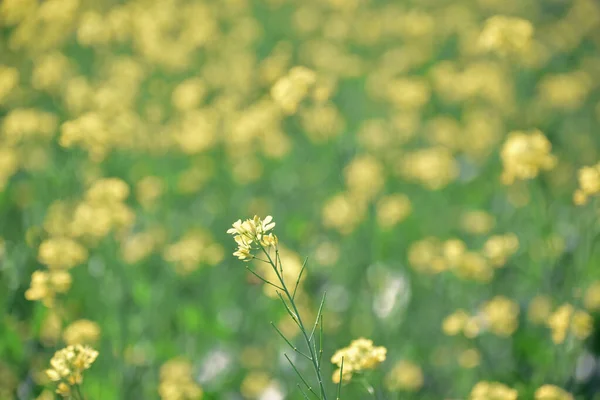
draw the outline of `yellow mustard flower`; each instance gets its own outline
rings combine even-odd
[[[244,221],[238,220],[234,222],[233,227],[226,232],[233,235],[238,247],[237,251],[232,254],[236,256],[241,260],[248,261],[254,257],[251,253],[252,245],[257,245],[265,247],[275,246],[278,242],[277,237],[272,233],[267,233],[275,227],[272,216],[267,216],[264,220],[255,215],[253,219],[248,219]]]
[[[517,180],[525,180],[534,178],[543,170],[551,170],[556,164],[556,157],[551,154],[551,144],[541,131],[537,130],[530,131],[516,131],[510,132],[501,150],[501,157],[504,169],[502,176],[503,183],[510,184]]]
[[[573,396],[564,390],[554,385],[547,384],[542,386],[537,389],[534,395],[535,400],[573,400]]]
[[[39,300],[47,307],[53,307],[54,305],[56,294],[66,292],[70,289],[72,281],[71,275],[67,271],[59,270],[54,271],[36,271],[32,274],[30,287],[25,293],[25,298],[32,301]]]
[[[423,386],[424,380],[422,369],[416,364],[412,362],[404,360],[397,362],[386,376],[385,383],[387,389],[393,391],[403,390],[412,392],[417,391]]]
[[[589,197],[593,196],[600,193],[600,163],[594,164],[596,165],[583,167],[578,172],[578,178],[579,188],[575,192],[573,196],[574,203],[577,205],[582,205],[587,203]]]
[[[95,322],[86,319],[82,319],[73,322],[64,329],[63,334],[63,339],[67,345],[93,345],[98,341],[101,331],[99,325]]]
[[[38,261],[51,269],[67,269],[72,268],[86,260],[88,256],[87,249],[72,239],[61,237],[57,238],[51,238],[44,241],[40,244],[38,255]]]
[[[176,358],[168,361],[161,366],[160,371],[160,383],[158,389],[159,394],[162,400],[200,400],[203,396],[203,389],[192,379],[192,364],[188,361],[180,358]]]
[[[359,338],[351,342],[349,346],[341,349],[335,352],[331,359],[332,364],[336,364],[338,368],[333,374],[332,378],[335,384],[339,382],[340,374],[340,369],[343,363],[342,378],[344,382],[350,381],[353,375],[371,369],[375,368],[386,359],[387,348],[380,346],[373,346],[373,341],[365,338]]]
[[[271,95],[276,102],[286,114],[294,114],[302,100],[307,96],[310,89],[316,82],[316,74],[311,70],[305,67],[294,67],[289,71],[287,75],[281,78],[275,83],[271,89]]]
[[[493,51],[503,55],[514,53],[521,53],[527,50],[531,45],[534,29],[531,22],[520,18],[497,15],[487,20],[479,38],[479,46],[483,49],[489,51]]]
[[[47,376],[54,382],[58,383],[56,392],[65,398],[69,398],[71,394],[73,386],[80,385],[83,381],[83,372],[91,367],[98,355],[97,351],[88,346],[74,345],[65,348],[56,352],[50,362],[51,368],[46,371]]]
[[[593,321],[591,316],[584,311],[575,309],[571,304],[566,303],[562,305],[551,314],[548,317],[546,321],[547,326],[551,329],[553,342],[557,344],[563,343],[569,333],[572,333],[576,338],[581,340],[586,338],[591,334],[593,326]]]
[[[501,383],[496,382],[480,381],[473,388],[470,394],[469,400],[517,400],[518,396],[518,392],[516,390],[509,387]]]
[[[481,310],[484,316],[488,330],[496,335],[506,337],[512,335],[518,327],[519,304],[503,296],[497,296],[487,302],[482,306]]]

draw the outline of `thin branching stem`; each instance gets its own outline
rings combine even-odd
[[[300,379],[305,385],[309,391],[310,392],[318,398],[319,398],[318,394],[317,394],[304,378],[295,365],[291,360],[288,355],[284,353],[285,358],[286,358]]]
[[[307,355],[302,352],[288,340],[285,336],[276,326],[272,321],[271,324],[272,326],[277,332],[295,352],[301,355],[310,361],[312,361],[312,359]]]
[[[326,293],[324,293],[319,307],[317,315],[315,319],[315,322],[310,335],[308,340],[312,340],[318,324],[321,317],[322,312],[326,296]]]
[[[272,286],[277,289],[283,291],[283,289],[277,285],[265,279],[258,274],[250,268],[251,267],[246,266],[246,269],[255,276],[265,283]]]
[[[290,316],[294,321],[300,327],[297,316],[296,315],[290,308],[285,301],[283,297],[280,292],[277,292],[278,297],[279,297],[287,311]]]
[[[75,385],[74,388],[75,388],[75,392],[77,396],[77,400],[85,400],[85,398],[82,393],[81,390],[80,385]]]
[[[322,365],[323,347],[323,316],[321,313],[320,317],[319,328],[320,333],[319,340],[319,363],[320,367]]]
[[[306,257],[303,263],[299,274],[296,281],[293,292],[292,293],[292,299],[295,299],[297,289],[302,276],[304,271],[305,270],[308,259],[308,257]]]
[[[276,250],[276,268],[278,265],[280,273],[280,274],[283,279],[283,269],[281,261],[280,254],[277,248]]]
[[[341,390],[343,376],[344,358],[345,357],[342,357],[341,362],[339,378],[339,381],[337,387],[337,393],[336,400],[340,400]]]
[[[298,382],[297,386],[298,388],[302,394],[304,398],[304,399],[309,400],[309,398],[302,388]]]
[[[277,265],[273,260],[268,251],[261,245],[260,247],[270,263],[279,280],[284,293],[290,304],[291,310],[287,303],[284,300],[282,295],[278,291],[278,294],[289,313],[298,325],[309,351],[311,360],[319,385],[322,400],[327,400],[327,397],[318,357],[316,353],[316,347],[312,341],[302,320],[293,296],[288,289],[283,277],[283,270],[280,263],[279,265],[281,272],[278,270]],[[279,251],[276,247],[276,258],[280,261],[279,256]]]

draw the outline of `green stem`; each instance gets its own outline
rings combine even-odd
[[[76,396],[78,400],[85,400],[85,398],[82,393],[81,390],[80,385],[75,385],[74,388],[75,388],[75,392],[77,396]]]
[[[325,390],[319,362],[319,358],[315,353],[315,349],[311,344],[311,340],[309,337],[296,305],[294,298],[288,289],[284,281],[282,274],[278,271],[277,266],[273,261],[270,255],[262,245],[260,247],[266,256],[270,264],[273,268],[279,280],[285,294],[297,319],[297,322],[309,350],[311,361],[316,374],[322,399],[327,400],[327,396]],[[276,251],[278,253],[277,248]]]
[[[366,379],[366,377],[362,376],[360,380],[360,381],[363,385],[367,391],[371,396],[375,397],[375,392],[374,388],[370,385]]]

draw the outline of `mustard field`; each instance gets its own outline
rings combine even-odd
[[[594,0],[4,0],[0,2],[0,308],[0,400],[307,400],[600,400],[600,3]]]

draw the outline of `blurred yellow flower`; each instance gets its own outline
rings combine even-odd
[[[470,394],[469,400],[517,400],[518,396],[518,392],[516,390],[509,387],[501,383],[496,382],[480,381],[473,388]]]
[[[374,369],[386,359],[387,349],[382,346],[374,347],[372,341],[364,338],[360,338],[351,342],[349,346],[336,351],[332,357],[331,362],[339,367],[333,374],[332,378],[334,383],[338,383],[340,378],[340,369],[343,363],[342,378],[344,382],[350,381],[353,375],[368,369]]]
[[[577,339],[583,340],[591,334],[593,326],[593,321],[591,316],[587,313],[581,310],[576,310],[571,304],[563,304],[548,317],[546,321],[547,326],[551,329],[553,342],[557,344],[563,343],[570,331]]]
[[[478,350],[474,349],[473,347],[462,352],[458,357],[458,362],[461,367],[468,369],[472,369],[476,367],[480,364],[481,360],[481,355]]]
[[[322,211],[323,225],[328,228],[333,228],[343,234],[348,234],[355,230],[364,217],[364,213],[365,205],[359,200],[353,197],[348,193],[340,193],[327,200],[323,206]]]
[[[585,73],[580,71],[571,72],[571,73],[552,75],[549,74],[543,77],[538,85],[538,95],[542,104],[547,105],[555,109],[564,110],[573,110],[582,106],[590,92],[590,87],[593,81],[592,77]]]
[[[383,228],[390,228],[403,221],[412,211],[412,206],[408,197],[403,194],[393,194],[382,197],[376,204],[376,216],[379,226]]]
[[[444,319],[442,323],[442,329],[445,334],[449,336],[453,336],[457,335],[462,332],[469,320],[470,316],[466,311],[460,309],[455,312]]]
[[[294,67],[289,71],[287,75],[281,78],[275,83],[271,89],[271,95],[274,100],[286,114],[295,114],[300,103],[308,94],[310,89],[316,83],[316,74],[311,70],[305,67]]]
[[[501,150],[501,157],[504,169],[502,176],[502,180],[504,184],[510,184],[517,180],[523,180],[535,178],[541,170],[551,170],[556,165],[556,157],[550,154],[551,148],[551,144],[541,131],[537,130],[530,131],[516,131],[510,132]]]
[[[519,304],[503,296],[497,296],[487,302],[482,306],[481,310],[484,316],[488,330],[497,335],[505,337],[512,335],[518,327]]]
[[[86,319],[82,319],[73,322],[64,329],[63,334],[63,340],[68,345],[94,345],[99,340],[100,334],[100,328],[97,323]]]
[[[16,68],[0,65],[0,103],[1,105],[15,87],[17,87],[19,78],[19,73]]]
[[[528,319],[535,324],[541,324],[545,323],[552,311],[552,302],[549,296],[542,295],[538,295],[533,298],[530,303],[528,309]]]
[[[497,52],[498,54],[505,55],[513,53],[521,53],[525,51],[530,47],[534,30],[531,22],[520,18],[511,17],[500,15],[496,15],[487,20],[479,38],[479,46],[484,50]]]
[[[345,121],[339,110],[333,105],[328,103],[326,104],[316,105],[307,107],[299,112],[301,119],[302,125],[307,136],[315,143],[320,143],[327,144],[331,139],[340,135],[345,127]]]
[[[270,375],[265,372],[255,370],[246,375],[242,381],[241,385],[240,390],[245,399],[259,399],[261,395],[269,385],[272,380]]]
[[[416,78],[400,78],[389,82],[387,88],[387,96],[392,105],[400,109],[410,109],[414,108],[418,109],[423,107],[430,100],[431,91],[426,80],[414,77]]]
[[[58,118],[55,114],[31,108],[14,108],[5,116],[1,126],[6,142],[12,146],[29,142],[36,139],[43,143],[52,138],[55,132],[58,122]]]
[[[582,205],[586,203],[589,197],[593,196],[600,192],[600,163],[591,166],[583,167],[578,171],[578,178],[579,188],[575,192],[573,196],[574,202],[577,205]]]
[[[42,264],[46,265],[50,270],[59,269],[70,269],[84,262],[88,257],[88,253],[87,249],[72,239],[61,237],[47,239],[40,244],[38,255],[38,261]]]
[[[141,205],[146,209],[151,209],[156,203],[159,198],[162,194],[164,190],[164,184],[161,178],[154,176],[147,176],[138,181],[135,188],[136,198]]]
[[[350,195],[354,198],[362,201],[371,200],[381,189],[385,183],[384,169],[380,162],[375,157],[368,155],[363,155],[355,158],[345,167],[344,172],[346,186]]]
[[[268,356],[267,358],[268,351],[267,349],[254,346],[247,346],[242,349],[239,355],[239,360],[241,365],[245,368],[257,368],[265,366],[268,361]]]
[[[600,310],[600,281],[592,282],[585,292],[584,298],[583,302],[586,309],[592,312]]]
[[[161,228],[150,229],[150,230],[133,234],[125,238],[121,244],[121,255],[124,261],[130,264],[136,263],[146,258],[160,245],[165,241],[165,231]]]
[[[399,163],[398,168],[400,174],[409,180],[416,181],[431,190],[439,190],[446,186],[458,177],[459,169],[458,164],[450,152],[446,149],[442,147],[431,147],[433,148],[424,149],[411,152],[404,155]]]
[[[25,298],[32,301],[39,300],[47,307],[53,307],[56,295],[59,293],[65,293],[70,289],[72,281],[71,275],[67,271],[59,270],[53,271],[36,271],[32,274],[30,287],[25,293]]]
[[[535,400],[573,400],[573,396],[564,390],[554,385],[547,384],[538,388],[534,394]]]
[[[488,233],[494,226],[496,222],[494,216],[485,211],[479,210],[475,210],[466,212],[461,215],[460,224],[461,228],[466,232],[472,234],[478,234],[480,235]]]
[[[189,274],[199,268],[202,263],[213,266],[217,264],[222,260],[224,255],[222,247],[211,238],[209,234],[198,231],[186,233],[178,242],[166,246],[163,252],[163,258],[167,261],[174,264],[177,272],[183,275]]]
[[[13,149],[0,147],[0,190],[3,190],[6,185],[11,177],[16,173],[19,168],[19,161],[18,157],[16,153]]]
[[[404,390],[413,392],[419,390],[423,385],[424,381],[423,372],[419,366],[409,361],[401,360],[395,364],[385,378],[385,385],[388,390],[393,391]]]
[[[186,360],[180,358],[176,358],[168,361],[163,364],[160,369],[160,382],[158,388],[158,392],[162,400],[200,400],[203,396],[203,391],[199,385],[192,378],[192,364]]]
[[[491,281],[494,275],[493,269],[484,256],[476,252],[471,251],[467,251],[460,258],[457,264],[453,268],[454,273],[459,277],[463,279],[471,280],[482,283],[486,283]]]
[[[411,244],[408,251],[408,259],[411,267],[418,271],[432,274],[436,274],[446,270],[451,266],[448,261],[444,252],[444,244],[439,239],[432,237],[427,237]],[[456,251],[461,256],[464,249],[456,242],[450,245],[447,253],[454,262]]]
[[[195,78],[191,78],[178,84],[173,91],[171,100],[173,105],[177,110],[182,111],[191,110],[198,107],[206,94],[206,85],[201,79]]]
[[[511,233],[511,234],[491,236],[484,244],[483,253],[491,262],[494,266],[501,267],[505,265],[507,261],[507,258],[515,254],[519,247],[519,242],[517,236]]]

